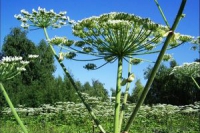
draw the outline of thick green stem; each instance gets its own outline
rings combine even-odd
[[[160,6],[157,1],[158,0],[154,0],[163,18],[167,26],[170,28],[169,23],[168,23],[166,18]]]
[[[27,129],[26,128],[18,115],[9,97],[5,89],[4,88],[2,83],[0,81],[0,87],[7,102],[9,106],[10,107],[13,114],[15,118],[21,127],[24,133],[28,133]]]
[[[114,133],[118,133],[120,132],[119,129],[119,121],[120,105],[121,90],[121,86],[122,70],[122,64],[123,58],[119,57],[121,58],[118,58],[118,63],[117,78],[116,89],[115,102],[115,106],[114,121]]]
[[[130,83],[129,81],[126,85],[126,88],[123,102],[120,114],[119,119],[119,131],[121,131],[122,123],[125,109],[127,101],[129,89],[130,87]],[[131,73],[132,63],[131,65],[131,60],[132,58],[129,59],[128,73],[128,77],[129,77]]]
[[[198,89],[200,89],[200,87],[194,78],[191,76],[191,77]]]
[[[54,56],[59,63],[64,72],[70,81],[78,95],[82,102],[85,106],[91,116],[95,123],[98,127],[102,133],[106,133],[106,132],[100,124],[99,120],[97,119],[94,113],[90,107],[89,104],[87,104],[84,98],[79,90],[70,74],[63,63],[59,60],[59,58],[56,53],[52,45],[50,45],[51,49],[54,54]],[[44,31],[46,39],[48,40],[49,38],[45,27],[44,30]]]
[[[162,48],[160,53],[153,68],[149,78],[143,91],[136,105],[136,106],[133,111],[129,119],[124,131],[128,132],[133,121],[141,105],[143,104],[144,100],[145,99],[151,85],[153,81],[157,71],[159,67],[166,50],[171,38],[172,38],[172,37],[177,26],[182,16],[182,13],[184,9],[186,2],[186,0],[182,0],[181,7],[180,5],[179,11],[174,22],[170,32],[169,33]]]

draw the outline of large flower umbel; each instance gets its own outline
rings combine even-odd
[[[195,78],[200,77],[200,63],[198,62],[193,62],[191,63],[184,63],[183,65],[179,66],[175,66],[172,71],[171,74],[175,74],[173,75],[176,76],[178,78],[188,77],[192,77]]]
[[[112,12],[108,14],[104,14],[98,17],[91,17],[80,21],[76,23],[73,27],[73,34],[83,39],[74,45],[80,47],[79,51],[82,51],[79,53],[85,53],[97,56],[103,59],[108,62],[117,58],[122,58],[126,59],[126,57],[130,57],[138,55],[148,54],[152,53],[159,52],[159,50],[154,48],[160,44],[162,44],[167,34],[171,32],[169,28],[165,26],[157,24],[153,22],[147,18],[143,18],[136,16],[132,14]],[[169,49],[176,47],[181,44],[185,42],[192,41],[193,37],[185,35],[181,35],[178,33],[174,33],[169,46]]]
[[[185,63],[181,66],[177,66],[173,68],[172,72],[169,74],[172,74],[176,77],[182,80],[184,80],[185,76],[187,79],[187,77],[191,77],[198,89],[200,89],[200,85],[199,87],[197,80],[196,82],[195,78],[200,77],[200,63],[198,62],[193,62],[191,63]]]

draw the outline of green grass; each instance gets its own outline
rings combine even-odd
[[[20,106],[16,109],[20,117],[24,123],[30,133],[99,133],[99,129],[95,126],[89,114],[85,108],[82,103],[64,102],[58,102],[53,105],[47,104],[42,105],[37,108],[31,108]],[[200,102],[196,102],[193,104],[182,106],[175,106],[168,104],[158,104],[150,106],[146,105],[142,105],[130,129],[130,133],[200,133]],[[90,97],[93,102],[89,102],[101,124],[107,133],[113,133],[114,111],[113,112],[114,102],[103,102],[95,101],[95,98]],[[4,108],[0,117],[0,133],[22,133],[21,128],[16,121],[9,108]],[[128,103],[125,110],[125,114],[124,119],[122,123],[122,129],[123,129],[135,105],[134,103]]]
[[[137,117],[131,128],[130,133],[199,133],[200,129],[199,118],[199,114],[197,113],[181,114],[183,113],[167,114],[162,114],[158,115],[151,112],[145,114],[140,112]],[[62,113],[50,115],[28,116],[21,116],[22,120],[23,120],[25,125],[28,129],[29,133],[100,133],[96,126],[94,126],[91,120],[88,115],[82,115],[78,116],[70,115],[66,115]],[[3,115],[0,119],[0,133],[23,133],[20,127],[15,120],[13,116]],[[111,133],[113,125],[113,117],[105,117],[103,116],[99,118],[101,122],[106,131]],[[124,124],[126,121],[124,119]]]

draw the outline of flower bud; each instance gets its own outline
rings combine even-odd
[[[96,67],[96,65],[92,63],[89,63],[83,67],[86,69],[89,70],[94,70]]]
[[[21,14],[17,15],[15,13],[14,17],[18,20],[21,20],[23,17],[22,18]]]
[[[131,60],[131,63],[134,65],[136,65],[142,62],[142,59],[134,58]]]
[[[65,56],[65,57],[69,59],[73,59],[76,55],[76,53],[72,52],[68,52],[70,53],[66,53]]]
[[[86,44],[85,43],[84,41],[77,41],[76,43],[75,41],[75,46],[82,47]]]
[[[172,56],[169,54],[165,54],[163,57],[163,61],[168,61],[172,59]]]
[[[84,47],[83,50],[84,52],[88,53],[93,51],[94,50],[90,47]]]

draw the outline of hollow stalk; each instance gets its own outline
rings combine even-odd
[[[122,106],[119,118],[119,131],[121,131],[122,123],[124,114],[125,108],[127,102],[128,94],[130,87],[130,82],[127,82],[126,87],[125,93]],[[128,77],[129,77],[131,73],[132,63],[131,65],[131,60],[132,58],[129,59],[128,73]]]
[[[121,57],[118,58],[118,62],[117,77],[116,90],[115,101],[115,105],[114,120],[114,133],[118,133],[120,132],[119,129],[120,129],[119,126],[119,119],[120,109],[120,105],[121,89],[121,84],[122,72],[122,68],[123,58]]]
[[[21,127],[24,133],[28,133],[27,129],[26,128],[18,115],[9,97],[2,83],[0,81],[0,85],[1,91],[2,91],[5,98],[9,106],[10,107],[13,114],[15,118]]]

